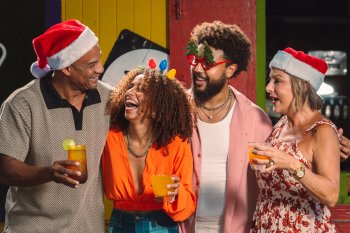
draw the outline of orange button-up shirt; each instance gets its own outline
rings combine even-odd
[[[146,164],[142,175],[143,193],[138,195],[135,188],[128,158],[128,153],[122,132],[115,129],[110,129],[102,156],[102,169],[104,190],[107,198],[113,200],[114,208],[122,210],[133,211],[149,211],[161,209],[171,217],[175,221],[183,221],[193,214],[196,207],[196,200],[192,188],[193,160],[190,146],[188,141],[182,141],[180,137],[175,137],[173,141],[168,144],[169,155],[165,155],[165,148],[156,149],[153,144],[146,158]],[[170,203],[166,201],[162,203],[157,202],[153,193],[151,185],[151,176],[155,174],[166,174],[170,175],[174,174],[180,178],[178,194],[174,202]]]

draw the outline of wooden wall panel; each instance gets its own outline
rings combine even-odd
[[[98,1],[94,0],[84,0],[82,8],[82,20],[85,24],[89,26],[91,30],[95,32],[95,34],[99,35],[99,25],[100,9],[100,5]]]
[[[164,47],[168,48],[168,42],[167,44],[168,36],[168,25],[167,10],[163,10],[168,8],[167,7],[167,1],[163,0],[151,0],[150,29],[150,39],[154,42]]]
[[[82,10],[83,0],[62,0],[62,12],[64,12],[64,18],[67,19],[77,19],[81,21],[83,20],[82,18],[83,12]]]
[[[118,36],[117,33],[117,21],[116,8],[117,4],[115,0],[100,0],[100,23],[99,21],[100,31],[99,35],[102,54],[102,61],[106,60]]]
[[[116,7],[117,15],[117,35],[119,35],[122,30],[125,29],[133,30],[134,20],[133,21],[134,15],[134,5],[133,1],[123,1],[119,0],[118,2],[117,0],[117,9]]]
[[[134,32],[146,38],[150,38],[150,0],[134,0]]]
[[[99,38],[99,40],[102,52],[102,61],[105,62],[112,48],[120,33],[124,29],[128,29],[168,49],[168,37],[167,33],[168,29],[167,8],[167,0],[61,0],[61,10],[62,20],[77,19],[81,21],[92,29]]]

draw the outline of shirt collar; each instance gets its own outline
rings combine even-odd
[[[66,108],[71,107],[71,106],[68,101],[60,96],[53,86],[51,80],[52,72],[49,73],[49,74],[44,77],[40,79],[40,88],[46,105],[48,109],[62,108]],[[101,100],[100,95],[97,89],[95,89],[87,91],[83,105],[84,107],[95,104],[100,103],[101,103]]]

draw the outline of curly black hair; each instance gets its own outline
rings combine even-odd
[[[140,87],[145,96],[140,110],[146,113],[145,115],[151,117],[152,121],[153,135],[157,148],[164,147],[171,142],[171,141],[175,136],[179,136],[183,140],[187,140],[191,137],[193,128],[196,123],[195,111],[186,93],[186,90],[180,82],[174,78],[168,78],[167,75],[155,69],[136,68],[128,72],[122,79],[117,87],[112,93],[107,104],[107,110],[110,115],[110,127],[115,128],[124,132],[127,130],[129,123],[125,116],[125,107],[124,103],[126,91],[129,89],[130,84],[136,76],[143,74],[144,76],[140,83]]]
[[[232,61],[231,64],[237,64],[237,69],[233,76],[234,77],[243,71],[247,70],[251,55],[251,42],[241,29],[235,24],[231,25],[229,24],[225,24],[220,21],[215,21],[211,23],[205,22],[199,25],[195,26],[191,33],[191,38],[196,44],[200,44],[206,41],[208,45],[216,49],[224,50],[223,51],[226,58]]]

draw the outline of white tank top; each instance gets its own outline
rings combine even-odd
[[[235,101],[232,107],[224,119],[216,123],[208,123],[204,122],[199,119],[197,123],[201,140],[202,151],[200,183],[200,189],[197,207],[196,233],[207,232],[222,232],[221,228],[223,224],[223,213],[225,205],[226,171],[227,158],[229,145],[229,125],[231,121],[234,108],[236,102]]]

